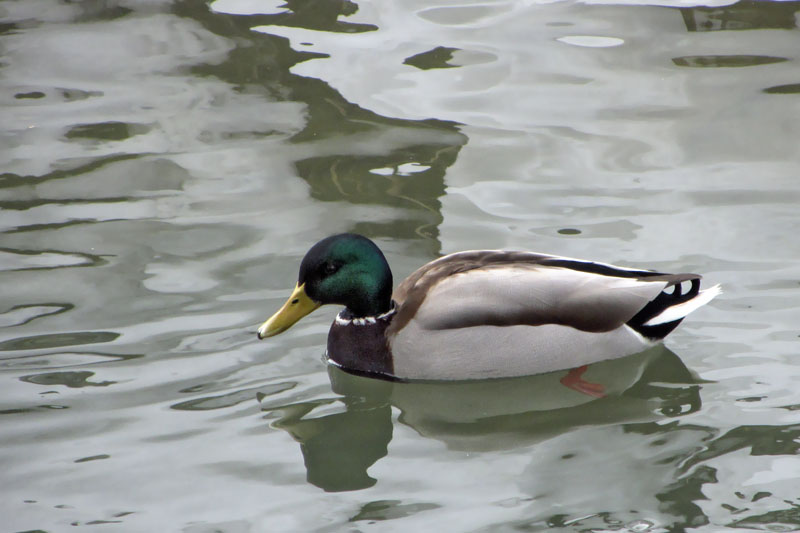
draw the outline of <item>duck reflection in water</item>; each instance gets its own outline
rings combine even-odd
[[[339,397],[287,405],[262,405],[262,411],[280,413],[273,426],[285,430],[300,443],[309,482],[327,491],[359,490],[372,486],[378,481],[368,474],[368,469],[387,453],[393,430],[392,406],[400,412],[398,420],[423,436],[441,441],[451,450],[478,451],[512,449],[541,442],[579,427],[644,423],[695,412],[700,408],[699,383],[676,354],[661,345],[639,354],[589,365],[582,377],[589,382],[602,386],[605,392],[601,398],[565,387],[562,382],[567,370],[526,377],[456,382],[391,382],[353,375],[331,365],[329,375],[333,390]],[[334,406],[340,409],[331,414],[319,414]]]

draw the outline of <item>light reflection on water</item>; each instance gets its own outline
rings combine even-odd
[[[796,355],[798,270],[797,99],[798,2],[721,2],[707,7],[669,1],[670,7],[563,2],[439,5],[428,2],[254,2],[249,0],[63,3],[25,0],[0,3],[4,126],[0,140],[0,403],[4,493],[0,513],[13,531],[111,524],[120,530],[257,531],[426,530],[433,522],[457,531],[569,530],[800,529],[795,481],[800,470]],[[466,384],[388,383],[345,375],[320,361],[333,310],[322,310],[282,336],[258,343],[254,327],[282,302],[292,285],[301,255],[321,236],[339,231],[367,233],[385,250],[398,280],[440,253],[482,247],[525,248],[662,270],[698,271],[725,287],[725,295],[684,323],[664,349],[597,365],[588,372],[610,392],[599,401],[562,388],[555,375]]]

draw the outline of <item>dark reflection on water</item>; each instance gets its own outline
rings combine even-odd
[[[100,331],[96,332],[71,332],[39,335],[8,340],[0,343],[0,351],[27,350],[62,347],[91,344],[106,343],[111,342],[118,338],[120,334],[113,332]]]
[[[65,137],[69,139],[88,139],[100,141],[117,141],[127,139],[135,135],[146,133],[149,131],[149,127],[143,124],[136,124],[110,121],[90,124],[82,124],[73,126],[65,133]]]
[[[681,12],[688,31],[714,31],[737,30],[773,29],[795,29],[797,25],[796,14],[800,7],[800,2],[792,1],[767,2],[756,0],[745,0],[728,6],[708,7],[703,6],[682,8]]]
[[[19,380],[38,385],[63,385],[71,388],[92,387],[103,387],[115,384],[115,381],[111,381],[93,382],[88,380],[96,373],[88,371],[64,371],[60,372],[52,372],[23,376]]]
[[[19,408],[5,409],[0,410],[0,415],[34,414],[35,413],[47,410],[56,410],[67,409],[68,406],[53,404],[45,404],[32,407]]]
[[[272,426],[287,431],[300,445],[307,473],[307,481],[329,492],[359,490],[373,486],[378,481],[367,474],[368,468],[387,454],[387,448],[392,436],[393,426],[391,416],[391,405],[383,402],[365,402],[362,397],[345,397],[340,400],[345,406],[345,412],[314,418],[303,418],[320,405],[326,405],[326,401],[301,403],[279,408],[281,416]]]
[[[358,513],[349,519],[350,522],[365,521],[373,521],[397,519],[409,516],[429,510],[438,508],[441,506],[430,503],[425,503],[405,504],[400,500],[380,500],[368,502],[361,507]]]
[[[84,0],[75,4],[81,10],[75,18],[75,22],[91,22],[101,20],[109,21],[123,17],[135,12],[134,10],[120,5],[116,2],[105,0]]]
[[[285,382],[270,385],[238,390],[232,392],[214,396],[208,396],[177,403],[171,406],[171,409],[191,411],[201,411],[228,408],[239,404],[243,402],[248,402],[253,400],[254,395],[260,400],[263,398],[293,389],[297,384],[293,382]],[[179,391],[185,393],[193,393],[204,388],[201,384]]]
[[[665,486],[658,496],[666,511],[682,519],[675,526],[697,527],[712,523],[697,502],[708,498],[704,495],[704,485],[720,483],[716,468],[708,465],[713,459],[742,450],[750,450],[749,456],[777,456],[797,455],[800,450],[800,425],[740,426],[722,434],[715,428],[690,425],[644,423],[626,426],[626,430],[633,433],[660,435],[667,436],[671,433],[693,433],[694,448],[670,458],[669,462],[675,470],[681,474],[676,481]],[[745,527],[759,524],[770,530],[782,530],[780,523],[796,523],[798,504],[787,501],[773,502],[773,506],[790,505],[786,510],[751,516],[743,519],[733,518],[728,527]],[[732,516],[749,510],[747,500],[751,503],[773,496],[768,492],[757,492],[748,497],[748,487],[734,493],[741,501],[741,508],[729,507]]]
[[[789,58],[753,55],[704,55],[702,56],[688,56],[673,58],[673,63],[678,66],[701,68],[706,68],[710,67],[714,68],[725,67],[729,68],[753,66],[784,62]]]
[[[407,209],[409,215],[389,223],[364,221],[353,225],[352,230],[378,237],[410,239],[422,236],[435,243],[441,216],[439,199],[444,193],[444,176],[446,169],[454,163],[460,149],[468,141],[454,123],[437,120],[410,121],[381,116],[345,100],[340,93],[321,80],[294,75],[288,71],[294,64],[314,58],[319,55],[292,50],[286,38],[252,32],[252,26],[273,24],[351,33],[374,30],[373,26],[341,22],[338,17],[353,12],[355,3],[344,2],[312,2],[298,10],[279,15],[233,15],[211,12],[199,2],[181,2],[175,5],[176,12],[192,16],[213,32],[245,39],[253,46],[237,47],[222,63],[194,68],[198,74],[215,76],[237,86],[244,92],[268,92],[270,98],[304,103],[307,107],[307,120],[302,130],[292,136],[291,142],[298,145],[319,144],[327,140],[336,140],[325,149],[334,153],[301,158],[295,162],[297,175],[310,183],[312,198],[324,201],[344,201],[356,204],[373,204]],[[409,172],[398,171],[398,166],[416,164],[420,170]],[[431,252],[438,253],[438,245]],[[386,146],[393,147],[387,154]]]
[[[770,94],[800,94],[800,83],[795,83],[789,84],[775,86],[764,89],[764,92]]]
[[[77,459],[73,462],[77,463],[90,462],[90,461],[101,460],[110,458],[111,457],[107,454],[100,454],[98,455],[85,457],[78,459]]]
[[[735,520],[729,524],[729,527],[747,529],[756,529],[775,532],[786,531],[797,531],[797,524],[800,524],[800,502],[795,502],[787,501],[784,509],[772,511]],[[744,502],[745,506],[736,511],[747,511],[746,502]]]
[[[357,33],[377,30],[377,26],[370,24],[356,23],[340,19],[355,13],[358,9],[358,4],[349,0],[290,0],[280,6],[286,10],[277,14],[258,14],[238,16],[236,20],[247,21],[248,25],[263,24],[270,24],[293,27],[301,27],[321,31],[345,33]],[[195,17],[200,2],[190,0],[175,3],[175,12]],[[226,15],[222,13],[215,13],[215,17]]]
[[[435,239],[438,235],[437,225],[441,222],[439,197],[444,194],[444,170],[454,162],[459,148],[436,144],[432,138],[428,144],[406,146],[387,156],[330,156],[314,158],[297,162],[298,174],[308,180],[312,187],[312,195],[320,200],[329,201],[346,200],[355,203],[378,203],[395,207],[410,208],[418,213],[415,219],[387,222],[362,222],[353,227],[354,231],[377,236],[391,235],[397,238],[410,239],[419,236]],[[409,174],[398,173],[398,167],[410,163],[429,168]],[[379,176],[370,172],[376,169],[387,169],[391,174]]]
[[[133,190],[162,190],[169,187],[169,176],[161,176],[155,188],[147,183],[147,174],[138,174],[127,179],[135,181],[135,187],[126,187],[127,183],[112,183],[104,182],[98,185],[94,179],[90,187],[82,188],[80,182],[69,188],[69,196],[54,198],[37,196],[29,199],[17,200],[12,197],[0,200],[0,208],[24,211],[38,206],[54,204],[58,205],[83,204],[93,203],[100,199],[110,203],[120,203],[132,199],[125,192],[129,193]],[[96,158],[88,162],[70,162],[70,170],[59,169],[36,176],[7,173],[0,175],[0,188],[31,187],[59,180],[63,180],[103,170],[105,167],[140,157],[136,154],[124,154]],[[6,229],[5,233],[33,232],[56,229],[96,221],[88,216],[86,219],[75,219],[45,224],[28,224]],[[100,257],[84,254],[89,260],[88,266],[100,266],[105,261]],[[24,254],[26,250],[12,250],[16,253]]]
[[[83,267],[102,266],[108,262],[104,258],[92,254],[49,249],[32,250],[28,249],[14,249],[0,248],[0,254],[5,255],[5,260],[13,266],[0,266],[0,270],[12,271],[45,270],[67,267]],[[23,207],[18,206],[18,208],[25,209],[32,206]]]
[[[440,46],[431,50],[408,57],[403,64],[408,64],[420,69],[425,70],[441,68],[455,68],[460,66],[448,63],[453,57],[453,53],[460,49]]]
[[[400,422],[413,428],[421,435],[439,440],[456,450],[477,451],[512,449],[533,444],[580,427],[613,424],[631,424],[631,431],[641,431],[643,420],[656,420],[689,414],[700,409],[699,384],[677,356],[665,348],[660,347],[638,355],[592,365],[585,376],[587,380],[602,384],[609,393],[603,398],[597,399],[564,387],[560,382],[563,372],[519,378],[469,382],[396,383],[355,376],[330,366],[329,373],[333,389],[341,398],[284,405],[269,405],[262,402],[262,411],[280,413],[273,426],[287,431],[301,445],[309,482],[328,491],[358,490],[371,486],[377,481],[367,474],[367,469],[385,455],[392,436],[391,406],[400,410]],[[317,416],[315,410],[322,406],[328,410],[334,403],[341,403],[345,411]]]
[[[797,455],[800,451],[800,424],[786,426],[770,425],[751,426],[747,425],[734,428],[713,439],[705,450],[695,455],[684,467],[688,470],[697,463],[706,462],[711,459],[742,449],[750,449],[750,455],[756,456],[765,455]]]
[[[37,349],[30,353],[15,354],[10,357],[0,357],[0,369],[23,369],[27,370],[36,369],[51,370],[57,368],[62,368],[104,364],[114,361],[121,361],[141,358],[144,354],[120,354],[78,350],[74,351],[66,351],[58,350],[51,352],[40,353]]]
[[[69,311],[75,306],[69,303],[48,302],[36,305],[20,305],[14,306],[4,312],[0,313],[0,327],[17,326],[24,325],[36,319]]]

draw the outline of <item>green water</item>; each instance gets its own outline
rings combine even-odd
[[[476,532],[552,531],[715,532],[729,529],[800,530],[800,367],[797,363],[800,308],[800,75],[800,2],[743,2],[710,6],[498,1],[477,3],[219,0],[215,2],[6,0],[0,2],[0,507],[2,531],[441,531]],[[662,348],[590,367],[586,377],[605,384],[609,394],[599,400],[564,388],[553,375],[473,383],[393,384],[347,375],[322,363],[328,327],[337,309],[321,309],[280,336],[259,342],[254,331],[289,296],[302,255],[317,239],[342,230],[364,233],[382,247],[398,280],[442,253],[479,248],[528,249],[643,268],[700,272],[725,293],[685,321]]]

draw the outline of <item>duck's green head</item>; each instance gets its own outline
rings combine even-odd
[[[383,253],[372,241],[360,235],[347,233],[332,236],[318,242],[307,252],[300,266],[298,281],[294,291],[282,308],[257,329],[259,338],[269,337],[283,332],[303,317],[324,304],[337,304],[345,306],[354,317],[376,316],[389,310],[391,306],[392,275]]]

